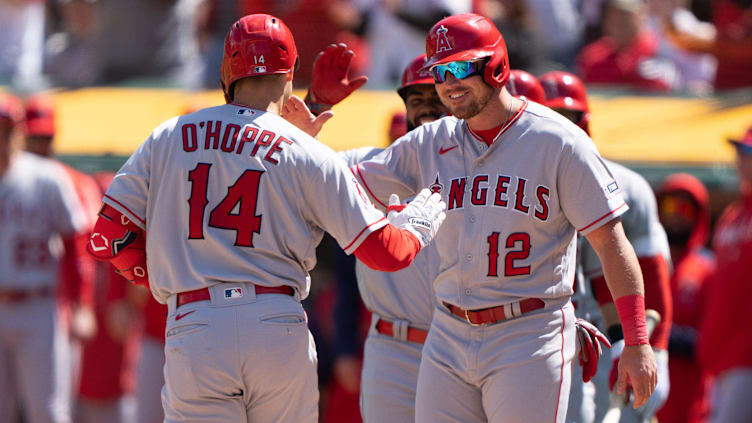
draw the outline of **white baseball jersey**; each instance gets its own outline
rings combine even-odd
[[[413,261],[410,266],[396,272],[384,272],[373,270],[357,259],[356,264],[356,276],[361,298],[368,309],[380,317],[390,320],[405,320],[416,327],[428,329],[437,303],[436,296],[433,289],[433,283],[438,274],[441,261],[435,243],[430,243],[420,251]],[[354,166],[362,161],[371,159],[384,150],[379,148],[365,147],[344,151],[339,153],[349,166]],[[408,198],[402,198],[401,202],[407,202]]]
[[[63,252],[61,236],[72,235],[86,229],[88,221],[68,174],[59,163],[24,152],[18,152],[11,160],[9,168],[0,178],[0,252],[0,268],[3,272],[0,276],[0,286],[7,289],[27,290],[43,287],[57,287],[60,271],[59,260]]]
[[[619,187],[591,141],[583,131],[560,115],[539,104],[526,102],[510,122],[502,128],[490,148],[470,131],[465,121],[452,117],[446,117],[413,130],[373,159],[359,164],[355,170],[369,193],[382,204],[392,192],[406,198],[426,186],[441,194],[447,205],[447,219],[435,239],[442,262],[435,286],[438,299],[468,309],[477,309],[510,303],[524,297],[557,298],[571,295],[575,267],[576,231],[586,234],[629,209],[621,196]]]
[[[334,237],[347,254],[352,253],[369,234],[387,224],[383,213],[374,208],[341,158],[334,152],[277,115],[235,105],[222,105],[168,120],[157,128],[119,170],[105,196],[104,202],[117,209],[147,231],[147,262],[152,292],[157,300],[164,303],[171,294],[203,288],[221,282],[249,282],[268,286],[289,285],[296,288],[301,298],[308,296],[310,281],[308,273],[316,263],[315,249],[326,230]]]
[[[622,189],[622,195],[631,210],[622,216],[622,224],[627,238],[632,245],[638,257],[650,257],[661,255],[670,264],[670,248],[665,231],[660,222],[654,193],[647,181],[637,173],[619,164],[604,159]],[[596,253],[587,241],[583,239],[580,243],[579,258],[585,277],[591,279],[603,275],[602,266]]]

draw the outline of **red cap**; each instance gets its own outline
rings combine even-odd
[[[397,91],[400,96],[405,99],[406,92],[408,87],[421,84],[427,84],[434,85],[434,81],[428,69],[423,69],[426,59],[425,54],[421,54],[413,59],[405,69],[402,76],[402,82],[400,87]]]
[[[729,138],[728,141],[736,146],[741,146],[752,147],[752,126],[750,126],[750,127],[746,132],[744,136],[740,139],[735,139]]]
[[[54,103],[50,97],[40,95],[29,98],[26,102],[26,117],[27,135],[33,135],[54,137],[55,133],[55,124]]]
[[[511,95],[518,98],[530,100],[544,105],[546,99],[543,87],[535,76],[525,71],[514,69],[510,71],[510,76],[505,86]]]
[[[24,110],[21,101],[16,97],[7,93],[0,93],[0,118],[9,119],[13,125],[16,125],[22,123],[24,119]]]

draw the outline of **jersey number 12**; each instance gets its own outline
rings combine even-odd
[[[253,247],[253,233],[260,233],[262,215],[256,215],[258,192],[261,176],[265,171],[248,169],[244,171],[234,184],[228,187],[226,195],[210,213],[208,226],[221,229],[234,230],[236,233],[235,246]],[[191,183],[191,195],[188,200],[189,208],[189,239],[204,239],[203,225],[205,210],[208,203],[207,192],[211,163],[200,163],[188,173],[188,179]],[[237,207],[237,213],[231,213]]]

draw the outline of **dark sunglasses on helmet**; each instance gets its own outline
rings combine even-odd
[[[435,83],[439,84],[446,81],[446,72],[450,72],[456,79],[464,79],[476,75],[481,75],[484,68],[485,61],[481,60],[477,60],[473,61],[458,61],[441,64],[435,66],[430,69],[432,75]]]

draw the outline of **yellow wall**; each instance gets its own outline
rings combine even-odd
[[[752,104],[726,105],[719,99],[687,99],[664,97],[607,97],[592,95],[591,99],[593,136],[602,155],[617,160],[630,161],[685,163],[730,163],[733,159],[733,151],[725,141],[726,136],[741,135],[748,125],[752,124]],[[194,106],[202,107],[223,103],[221,93],[217,91],[190,93],[173,90],[122,88],[92,88],[54,93],[58,118],[57,152],[64,154],[130,154],[159,123]],[[386,146],[386,131],[392,113],[403,108],[400,98],[392,91],[360,91],[334,108],[335,118],[327,123],[319,138],[336,150],[369,145]]]

